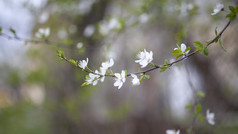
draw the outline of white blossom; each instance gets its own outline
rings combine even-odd
[[[209,124],[214,125],[215,125],[215,120],[214,122],[215,114],[214,113],[210,113],[209,109],[207,109],[206,114],[206,118]]]
[[[190,50],[186,51],[187,48],[186,45],[183,43],[180,45],[180,48],[184,55],[187,55],[189,53]],[[178,49],[178,48],[175,48],[174,50]],[[186,52],[185,51],[186,51]]]
[[[45,38],[49,36],[50,34],[50,29],[49,28],[45,28],[44,30],[44,28],[40,28],[36,34],[35,35],[36,37],[41,38]]]
[[[224,9],[224,5],[220,3],[219,3],[215,6],[217,7],[213,10],[213,14],[212,12],[211,15],[215,15]]]
[[[118,87],[118,89],[120,89],[125,81],[126,81],[126,75],[124,70],[123,69],[120,75],[120,73],[116,73],[114,74],[116,78],[114,79],[116,80],[114,84],[115,87],[119,86]]]
[[[100,67],[100,73],[97,69],[95,72],[96,74],[100,74],[101,75],[100,78],[101,76],[100,81],[103,82],[105,78],[104,74],[105,75],[106,74],[106,70]]]
[[[142,23],[147,23],[149,21],[150,17],[148,14],[144,13],[140,15],[139,18],[139,22]]]
[[[108,28],[111,30],[113,29],[117,29],[121,28],[121,25],[118,19],[117,18],[114,18],[110,19],[110,20],[108,24]]]
[[[78,42],[80,43],[77,43],[76,47],[79,49],[83,47],[83,43],[82,42]]]
[[[88,58],[85,59],[87,60],[81,60],[78,65],[80,68],[85,69],[86,65],[87,67],[88,62]]]
[[[93,35],[95,30],[95,29],[94,25],[90,25],[86,26],[86,28],[84,30],[84,36],[89,37]]]
[[[85,80],[88,82],[88,85],[91,84],[94,86],[97,84],[100,76],[92,73],[89,73],[89,79]]]
[[[118,19],[119,18],[114,18],[116,17],[112,18],[108,21],[102,21],[99,26],[99,31],[102,35],[106,35],[109,34],[110,31],[116,29],[118,29],[122,27]]]
[[[114,65],[114,60],[111,58],[110,60],[102,63],[102,68],[106,70]]]
[[[133,85],[140,85],[140,81],[137,76],[138,75],[132,74],[130,75],[133,77],[132,82]]]
[[[177,130],[166,130],[166,134],[180,134],[180,130],[175,131]]]
[[[143,68],[147,66],[153,59],[153,53],[151,50],[150,53],[148,52],[144,49],[145,50],[141,52],[136,56],[140,59],[139,60],[135,60],[135,62],[140,64],[141,66],[141,68]]]

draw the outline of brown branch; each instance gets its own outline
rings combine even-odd
[[[227,28],[230,24],[232,22],[230,21],[229,21],[219,34],[206,44],[206,48],[207,47],[213,43],[219,38],[220,38],[223,33]],[[145,73],[150,72],[152,71],[160,68],[167,65],[164,64],[162,65],[156,65],[156,66],[152,68],[141,72],[131,73],[126,76],[130,76],[132,74],[139,74],[143,73],[141,74],[147,74]],[[170,67],[174,64],[184,60],[193,55],[197,53],[199,51],[193,51],[193,52],[175,61],[168,64],[169,68]]]

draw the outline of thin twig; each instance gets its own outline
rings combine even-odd
[[[219,38],[220,38],[223,33],[227,28],[230,24],[232,22],[230,21],[229,21],[219,34],[206,44],[206,48],[207,47],[214,42]],[[168,64],[169,68],[170,67],[174,64],[184,60],[193,55],[197,53],[199,51],[193,51],[192,53],[188,54],[185,56],[175,61]],[[150,69],[143,71],[134,73],[132,74],[139,74],[143,73],[141,74],[147,74],[145,73],[150,72],[152,71],[160,68],[167,65],[164,64],[162,65],[157,65],[154,67]],[[130,76],[132,73],[131,73],[126,76]]]

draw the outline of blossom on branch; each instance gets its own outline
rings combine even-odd
[[[102,67],[101,68],[106,70],[114,65],[114,60],[111,58],[110,60],[102,63]]]
[[[180,134],[180,130],[175,131],[177,130],[166,130],[166,134]]]
[[[215,125],[215,120],[214,122],[215,114],[214,113],[210,113],[209,108],[206,112],[206,118],[209,124],[214,125]]]
[[[185,56],[189,53],[190,49],[187,49],[186,45],[183,43],[180,45],[180,50],[181,50],[184,56]],[[179,48],[174,48],[174,50],[177,50]]]
[[[89,83],[86,85],[92,84],[94,86],[97,84],[100,76],[92,73],[89,73],[89,77],[86,81]]]
[[[153,59],[153,52],[152,51],[148,52],[144,49],[145,50],[141,52],[136,56],[140,59],[136,60],[135,61],[135,62],[140,64],[141,66],[141,68],[143,68],[147,66]]]
[[[41,38],[45,38],[49,36],[50,34],[50,29],[49,28],[45,28],[44,30],[44,28],[40,28],[36,34],[35,35],[36,37]]]
[[[95,72],[97,74],[101,75],[100,78],[101,76],[100,81],[103,82],[105,78],[106,70],[102,68],[100,68],[100,73],[97,69]]]
[[[81,60],[78,65],[80,68],[85,69],[86,65],[87,67],[88,62],[88,58],[85,59],[87,60]]]
[[[225,10],[224,9],[224,5],[220,3],[219,3],[215,6],[217,7],[213,10],[213,14],[212,12],[211,15],[215,15],[221,11]]]
[[[138,75],[132,74],[130,75],[133,77],[132,82],[133,85],[140,85],[140,81],[137,76]]]
[[[118,89],[120,89],[125,81],[126,81],[126,74],[124,70],[122,70],[121,74],[117,73],[114,74],[116,78],[114,79],[116,80],[114,84],[115,87],[119,86],[118,87]]]

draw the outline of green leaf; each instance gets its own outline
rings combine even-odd
[[[174,51],[173,49],[172,55],[176,55],[175,56],[183,54],[182,55],[184,54],[182,52],[181,49],[175,49]]]
[[[226,52],[226,50],[223,45],[220,38],[219,38],[218,42],[221,48]]]
[[[1,26],[0,29],[0,35],[2,31],[2,30]]]
[[[14,34],[15,37],[16,35],[16,31],[14,29],[10,28],[9,31]]]
[[[190,129],[186,129],[186,131],[188,134],[192,134],[192,131]]]
[[[62,59],[66,58],[64,56],[64,52],[60,50],[57,50],[58,54],[58,56]]]
[[[187,109],[191,109],[192,108],[192,104],[189,104],[184,107]]]
[[[208,56],[209,54],[209,52],[208,48],[204,48],[203,52],[204,54],[204,55]]]
[[[70,59],[69,62],[70,63],[75,66],[77,65],[77,61],[76,61],[72,59]]]
[[[193,41],[193,45],[198,49],[196,50],[200,50],[199,51],[203,49],[203,44],[201,42],[197,41],[195,41],[194,43]]]
[[[196,107],[196,113],[199,114],[200,113],[202,109],[202,105],[201,104],[197,104]]]
[[[163,72],[169,67],[165,66],[161,66],[160,69],[161,69],[160,72]]]
[[[68,45],[72,45],[73,44],[72,40],[68,39],[64,40],[64,43]]]
[[[155,67],[156,66],[155,63],[151,62],[150,65]]]
[[[144,79],[149,79],[150,77],[150,75],[144,75]]]
[[[233,6],[229,6],[229,10],[234,13],[236,13],[235,8]]]
[[[127,76],[127,70],[123,70],[125,71],[125,76]]]
[[[143,74],[140,78],[140,83],[143,81],[144,77],[144,76]]]
[[[226,18],[230,18],[230,21],[233,21],[236,17],[236,13],[231,12],[231,13],[226,16]]]
[[[199,91],[199,93],[198,91],[196,95],[198,96],[196,97],[203,98],[205,97],[205,93],[201,91]]]
[[[81,86],[81,87],[85,86],[89,84],[88,82],[84,82]]]
[[[188,46],[185,50],[185,52],[190,51],[192,49],[189,47]]]
[[[140,67],[138,70],[139,74],[141,71]]]
[[[215,33],[216,37],[218,32],[217,31],[217,26],[215,29]]]
[[[168,60],[166,59],[165,58],[164,65],[168,66]]]
[[[238,5],[235,9],[235,12],[238,13]]]
[[[202,122],[204,121],[204,116],[203,118],[202,114],[198,114],[197,116],[201,123]]]
[[[182,56],[184,55],[182,54],[178,55],[177,54],[176,59],[177,59]]]

